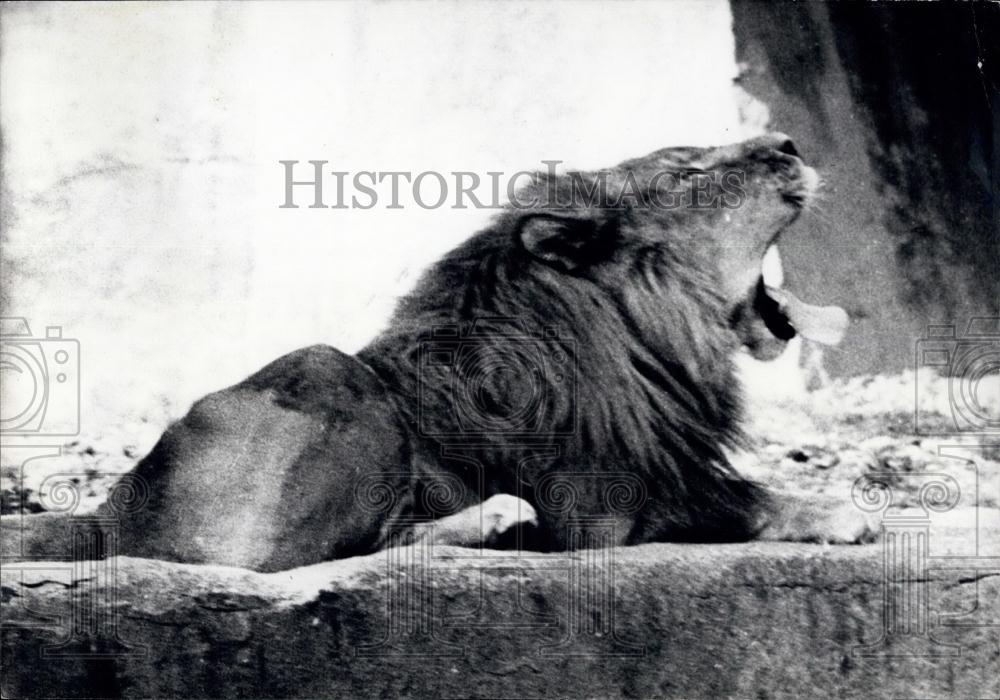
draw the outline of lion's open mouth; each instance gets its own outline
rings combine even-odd
[[[786,342],[798,335],[821,344],[836,345],[841,341],[849,322],[847,313],[838,306],[815,306],[802,301],[787,290],[765,284],[764,277],[760,276],[750,302],[752,314],[742,313],[734,326],[741,327],[744,343],[755,357],[762,359],[772,359],[778,355]],[[781,152],[793,158],[796,165],[795,176],[787,181],[781,193],[783,199],[798,210],[804,208],[819,186],[819,175],[814,169],[805,165],[790,142]]]
[[[772,360],[778,357],[791,339],[798,335],[821,344],[836,346],[841,340],[849,323],[848,314],[838,306],[816,306],[804,302],[787,290],[767,285],[761,275],[756,285],[744,302],[735,307],[730,317],[730,323],[746,349],[758,360]]]
[[[828,345],[836,345],[841,341],[849,323],[848,315],[842,308],[835,306],[815,306],[802,301],[786,290],[765,285],[762,277],[758,283],[753,304],[753,308],[773,336],[781,340],[789,340],[797,334],[812,341]]]

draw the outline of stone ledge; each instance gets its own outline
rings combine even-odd
[[[894,601],[904,589],[917,602],[926,595],[931,635],[884,634],[883,546],[829,547],[783,543],[712,545],[659,544],[557,555],[410,547],[273,574],[120,557],[100,562],[45,561],[34,558],[3,562],[3,692],[5,697],[432,697],[443,698],[662,697],[675,698],[790,697],[998,697],[1000,685],[1000,558],[975,560],[966,527],[933,532],[928,569],[888,592]],[[70,632],[75,608],[78,629],[100,629],[96,642]]]

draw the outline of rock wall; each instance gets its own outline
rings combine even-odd
[[[827,547],[783,543],[723,545],[660,544],[559,555],[530,555],[452,548],[404,548],[267,575],[236,569],[121,558],[98,562],[24,556],[41,550],[37,541],[3,566],[2,647],[4,697],[328,697],[549,698],[553,697],[778,698],[996,697],[1000,692],[1000,562],[970,558],[968,529],[936,530],[929,554],[916,569],[884,568],[883,546]],[[68,526],[42,516],[47,539]],[[8,535],[35,521],[5,522]]]

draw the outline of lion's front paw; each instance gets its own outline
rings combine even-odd
[[[872,514],[860,510],[853,502],[821,496],[810,496],[783,493],[772,497],[767,524],[759,534],[759,539],[837,544],[863,544],[872,542],[878,537],[880,530],[878,522]]]
[[[815,541],[828,544],[866,544],[876,540],[880,531],[879,525],[871,514],[861,511],[852,503],[843,503],[832,508],[825,516],[820,518],[815,524],[813,535],[808,541]]]
[[[435,543],[468,546],[484,545],[494,547],[504,544],[506,533],[515,534],[514,528],[524,525],[538,526],[537,512],[527,501],[508,494],[497,494],[478,504],[432,522],[419,524],[414,529],[414,540],[420,540],[430,536]]]
[[[482,542],[493,542],[513,527],[519,525],[538,525],[537,513],[531,504],[524,500],[515,496],[507,494],[498,494],[489,498],[481,504]]]

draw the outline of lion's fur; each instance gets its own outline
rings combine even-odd
[[[549,402],[540,412],[547,422],[537,432],[554,436],[543,443],[560,447],[560,454],[531,465],[535,470],[633,472],[642,478],[650,498],[643,525],[629,540],[650,534],[698,537],[723,536],[720,527],[739,537],[746,535],[732,515],[746,513],[752,490],[735,482],[723,450],[738,443],[739,390],[732,359],[737,344],[725,325],[725,311],[708,275],[698,268],[679,266],[676,276],[664,279],[647,261],[661,253],[654,248],[637,252],[633,270],[638,288],[618,298],[585,277],[561,274],[531,260],[513,245],[511,231],[502,225],[477,236],[435,265],[402,304],[388,331],[358,355],[396,392],[401,407],[418,433],[418,391],[437,391],[442,404],[453,400],[450,377],[419,376],[419,353],[435,327],[456,324],[484,329],[483,319],[491,319],[477,342],[509,343],[509,338],[554,326],[569,334],[549,340],[577,359],[576,399],[551,388],[536,388]],[[482,436],[489,447],[476,452],[488,480],[485,494],[518,491],[516,467],[530,444],[502,433]],[[662,323],[677,329],[656,348],[638,329]],[[461,435],[451,410],[443,406],[433,419],[444,422],[434,434]],[[425,437],[420,441],[432,458],[440,449],[440,441]],[[520,483],[520,492],[531,501],[531,484]],[[588,503],[585,509],[599,514],[599,503]],[[653,301],[659,295],[669,301],[666,307]],[[428,459],[437,466],[448,461]]]

